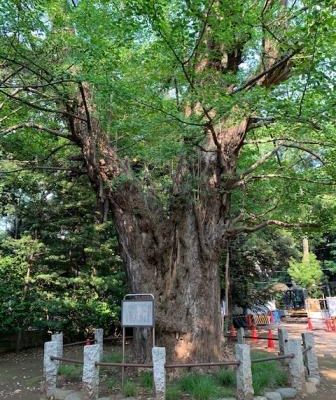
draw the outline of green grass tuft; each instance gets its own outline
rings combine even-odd
[[[234,370],[228,369],[221,369],[220,371],[216,373],[215,377],[218,383],[223,386],[234,386],[236,383],[236,375]]]
[[[137,388],[135,383],[129,380],[125,382],[123,388],[122,387],[122,392],[125,397],[132,397],[136,396],[137,392]]]
[[[77,380],[81,378],[82,374],[82,367],[78,365],[61,364],[58,371],[59,375],[63,376],[70,380]]]
[[[152,372],[148,371],[141,373],[139,376],[140,385],[145,388],[148,389],[153,389],[154,385],[153,376]]]
[[[166,392],[166,400],[180,400],[181,396],[181,392],[179,388],[176,386],[168,386]]]
[[[277,361],[270,361],[254,364],[252,364],[253,387],[256,395],[261,395],[267,387],[268,388],[283,386],[286,386],[288,379],[286,372],[282,368],[281,364]],[[252,359],[262,358],[271,356],[267,353],[263,352],[252,352]]]
[[[213,377],[205,375],[193,374],[188,374],[180,379],[179,386],[183,392],[187,393],[191,395],[193,399],[198,400],[208,400],[213,398],[219,395],[219,390]]]
[[[118,383],[117,379],[116,379],[112,377],[111,377],[106,380],[106,385],[109,390],[111,390],[115,389],[118,385]]]
[[[120,353],[114,352],[116,353],[106,354],[103,356],[103,362],[117,363],[121,363],[122,361],[122,354]]]

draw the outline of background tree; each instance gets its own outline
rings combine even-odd
[[[241,307],[245,309],[255,305],[263,305],[273,298],[272,288],[277,282],[288,283],[290,280],[287,270],[291,259],[298,258],[299,254],[297,247],[295,238],[286,231],[268,228],[263,231],[247,235],[241,235],[233,241],[230,247],[231,260],[230,264],[231,278],[231,294],[230,298],[231,304]],[[223,281],[223,286],[227,283]]]
[[[117,244],[114,229],[109,221],[101,223],[102,216],[97,206],[95,197],[90,191],[86,177],[75,178],[67,175],[63,172],[53,175],[26,171],[18,176],[11,174],[4,176],[0,185],[0,192],[3,220],[7,227],[0,239],[0,299],[2,306],[0,314],[2,322],[0,328],[1,334],[12,334],[14,330],[18,331],[18,347],[20,347],[21,333],[28,328],[50,330],[64,330],[67,337],[83,336],[93,326],[103,326],[107,334],[118,325],[121,298],[124,292],[124,274],[121,270],[121,262],[116,253]],[[7,162],[8,168],[19,168],[13,161]]]
[[[76,8],[61,0],[51,2],[41,0],[27,3],[1,2],[1,114],[1,140],[4,151],[13,153],[21,162],[28,161],[24,167],[79,170],[87,175],[106,214],[111,211],[131,291],[155,293],[158,342],[168,348],[168,359],[191,360],[207,360],[221,357],[219,260],[227,239],[271,225],[286,227],[309,225],[317,222],[313,213],[314,199],[329,190],[334,174],[334,101],[330,91],[334,87],[333,58],[335,50],[333,4],[325,0],[317,4],[312,0],[288,3],[284,1],[232,2],[226,0],[168,1],[79,1]],[[72,153],[72,160],[53,157],[67,145]],[[34,153],[38,142],[44,143],[45,157],[36,160]]]
[[[305,288],[307,288],[309,293],[313,295],[315,287],[315,290],[320,283],[322,279],[323,275],[320,264],[316,257],[313,253],[309,253],[308,257],[307,257],[301,261],[291,261],[290,266],[288,270],[289,275],[291,276],[294,282]]]

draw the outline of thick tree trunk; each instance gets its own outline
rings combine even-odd
[[[215,244],[213,249],[205,253],[200,244],[200,233],[195,210],[191,209],[175,222],[165,218],[158,236],[144,228],[150,225],[149,221],[139,223],[138,217],[132,216],[133,223],[124,223],[127,218],[124,212],[119,218],[115,218],[122,253],[128,274],[131,292],[154,293],[156,306],[156,320],[157,344],[168,348],[168,359],[176,361],[208,361],[221,359],[222,341],[220,305],[220,286],[218,266],[219,260],[219,251]],[[129,230],[133,232],[130,238]]]
[[[82,98],[77,108],[70,111],[80,116],[69,121],[70,128],[75,142],[80,146],[89,178],[102,203],[108,202],[113,215],[121,250],[127,273],[130,290],[135,293],[154,293],[156,305],[156,318],[157,344],[167,347],[168,359],[176,361],[207,361],[221,359],[222,340],[220,302],[220,284],[218,267],[226,221],[222,218],[227,202],[227,195],[218,193],[219,176],[217,169],[217,155],[213,152],[205,153],[199,161],[200,169],[206,187],[195,200],[186,190],[184,180],[190,176],[190,164],[182,160],[180,168],[176,175],[169,211],[164,211],[154,195],[147,190],[146,194],[137,183],[127,162],[119,159],[115,150],[110,144],[107,136],[100,130],[97,120],[92,117],[93,111],[89,109],[90,93],[83,87],[81,91]]]

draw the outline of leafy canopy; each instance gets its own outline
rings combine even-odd
[[[305,258],[301,261],[296,261],[292,260],[289,267],[288,272],[289,274],[296,283],[307,289],[311,291],[314,286],[318,286],[322,279],[323,273],[319,262],[316,257],[313,253],[309,253],[309,256]]]

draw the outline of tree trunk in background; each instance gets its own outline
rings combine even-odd
[[[302,261],[305,262],[303,261],[308,261],[309,259],[309,242],[307,237],[304,237],[303,240],[303,256]]]

